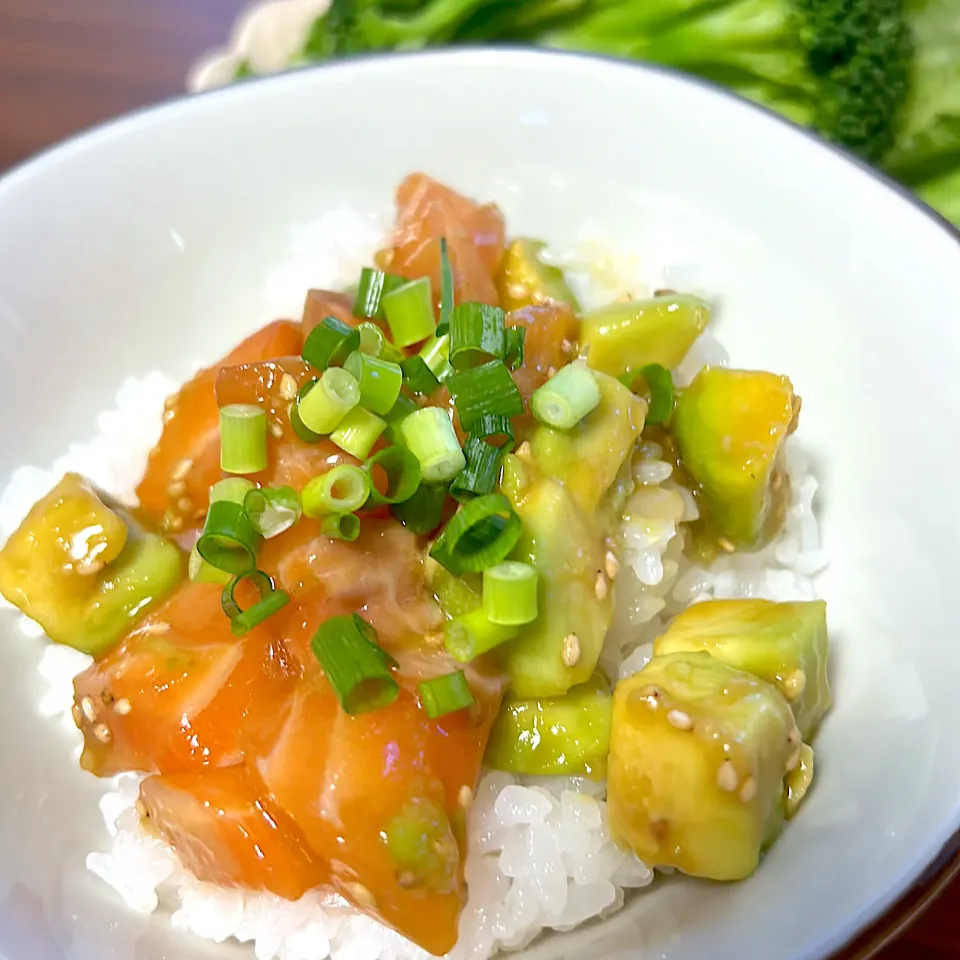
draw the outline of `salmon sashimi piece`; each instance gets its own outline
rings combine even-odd
[[[272,749],[262,754],[256,765],[273,801],[298,824],[314,851],[331,863],[333,887],[358,907],[391,926],[433,954],[442,955],[455,945],[458,915],[466,898],[463,877],[466,814],[475,788],[490,727],[499,705],[499,683],[474,680],[475,707],[432,720],[426,717],[414,689],[427,658],[420,656],[415,677],[400,674],[401,689],[397,700],[387,708],[352,716],[344,713],[324,676],[316,675],[302,681],[284,727]],[[443,654],[433,660],[433,672],[450,672],[456,665]]]
[[[238,766],[207,771],[151,776],[141,782],[139,807],[143,824],[174,846],[181,861],[199,880],[225,886],[267,891],[294,901],[308,890],[329,881],[329,866],[311,850],[297,824],[270,803],[256,774]]]
[[[572,358],[578,327],[577,318],[570,304],[557,301],[531,306],[509,312],[506,316],[506,326],[525,328],[523,364],[512,375],[524,399],[528,412],[530,396],[550,378],[552,374],[569,363]]]
[[[307,334],[327,317],[331,316],[352,327],[357,326],[362,320],[353,316],[353,300],[343,293],[319,289],[312,289],[307,291],[302,318],[303,334]]]
[[[356,611],[378,631],[380,644],[387,648],[419,645],[442,628],[443,615],[425,580],[421,547],[416,537],[394,521],[364,517],[359,538],[351,544],[322,536],[319,523],[305,518],[284,534],[263,544],[259,560],[260,567],[276,579],[277,586],[287,591],[296,602],[284,629],[290,651],[306,668],[317,667],[309,645],[316,628],[329,617]]]
[[[230,622],[221,607],[219,585],[185,581],[167,601],[141,621],[118,646],[75,678],[74,716],[85,738],[80,766],[101,777],[129,770],[170,773],[235,764],[243,761],[243,743],[269,738],[275,726],[283,722],[283,714],[301,670],[288,655],[281,634],[283,618],[272,617],[240,639],[232,635]]]
[[[219,413],[214,389],[219,367],[296,354],[302,349],[303,334],[301,325],[288,321],[278,321],[268,325],[245,340],[220,362],[200,372],[167,401],[161,438],[149,455],[146,471],[136,491],[142,513],[169,534],[201,525],[208,505],[209,487],[221,478],[220,461]]]
[[[378,261],[384,269],[411,279],[430,277],[435,300],[440,301],[440,238],[445,236],[454,279],[455,302],[479,302],[495,305],[500,301],[493,279],[499,270],[504,248],[504,220],[495,205],[480,205],[421,173],[416,173],[407,177],[396,190],[397,220],[389,248],[378,255]]]

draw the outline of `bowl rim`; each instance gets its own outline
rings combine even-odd
[[[24,179],[37,175],[75,151],[85,150],[150,120],[155,115],[174,114],[197,99],[239,97],[252,86],[301,82],[304,74],[350,71],[371,64],[416,64],[422,61],[492,59],[582,62],[595,65],[598,69],[621,68],[662,77],[739,103],[790,129],[881,185],[946,234],[960,249],[960,229],[924,202],[912,190],[843,147],[767,107],[713,81],[668,66],[597,53],[508,44],[490,46],[467,44],[460,46],[407,51],[376,51],[353,54],[293,67],[277,73],[247,78],[240,82],[196,92],[183,92],[132,110],[75,133],[40,150],[0,173],[0,202]],[[960,873],[960,803],[949,833],[916,867],[891,884],[886,892],[869,904],[862,915],[822,940],[819,950],[827,950],[816,960],[869,960],[914,922]]]

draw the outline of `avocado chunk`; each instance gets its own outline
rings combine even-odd
[[[493,768],[524,775],[586,775],[603,777],[610,741],[612,699],[608,682],[601,672],[595,672],[588,682],[573,687],[562,696],[526,700],[507,697],[502,704],[487,744],[485,763]]]
[[[504,476],[501,489],[522,521],[523,533],[511,556],[532,565],[538,572],[538,618],[522,629],[519,636],[502,647],[513,693],[520,698],[549,697],[565,693],[570,687],[589,680],[595,668],[612,615],[613,601],[610,592],[596,590],[597,577],[604,564],[604,531],[595,515],[587,513],[560,482],[523,463],[511,453],[504,457]]]
[[[790,705],[802,737],[808,740],[831,704],[831,696],[827,674],[828,642],[825,602],[821,601],[778,603],[760,599],[703,601],[690,607],[677,616],[654,644],[654,656],[679,652],[705,651],[727,664],[750,673],[778,687]]]
[[[83,477],[70,472],[43,498],[37,502],[0,552],[0,594],[41,625],[50,639],[96,656],[117,641],[139,615],[170,592],[184,576],[183,556],[176,546],[161,536],[145,532],[120,508],[106,502]]]
[[[779,462],[784,439],[795,427],[800,404],[789,379],[770,372],[705,368],[677,398],[672,423],[684,468],[699,488],[704,520],[724,549],[751,550],[763,545],[779,528],[788,492]]]
[[[643,300],[620,301],[584,314],[580,324],[580,351],[591,369],[617,377],[653,363],[672,369],[680,363],[696,339],[709,324],[711,313],[707,303],[694,295],[672,293]]]
[[[530,440],[533,459],[545,474],[560,481],[586,512],[594,512],[616,478],[624,462],[631,453],[644,425],[646,403],[615,378],[602,374],[594,374],[601,397],[599,404],[571,430],[561,430],[542,425],[537,426]]]
[[[575,311],[579,309],[575,296],[566,281],[562,269],[543,263],[541,255],[546,248],[545,242],[529,238],[517,238],[510,243],[505,251],[501,272],[496,281],[500,303],[505,312],[541,304],[549,300],[570,302]]]
[[[649,866],[670,866],[694,876],[717,880],[740,880],[754,873],[763,850],[779,835],[784,819],[784,776],[801,743],[788,703],[774,686],[701,652],[656,656],[642,671],[620,682],[615,689],[608,770],[608,808],[613,832]]]

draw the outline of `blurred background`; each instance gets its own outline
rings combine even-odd
[[[664,63],[715,80],[825,135],[914,189],[946,217],[960,224],[960,0],[335,0],[329,11],[324,0],[264,0],[252,6],[241,0],[0,0],[0,173],[67,136],[125,112],[175,96],[314,61],[365,51],[412,49],[456,43],[528,43],[590,51]],[[879,960],[946,960],[960,957],[960,879],[949,885],[936,877],[911,897],[910,907],[947,887],[923,917],[881,950]],[[849,958],[865,956],[862,948],[893,936],[907,910],[902,907],[858,943]]]

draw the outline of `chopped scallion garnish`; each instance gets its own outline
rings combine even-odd
[[[439,388],[440,382],[423,358],[419,354],[405,358],[401,363],[404,382],[412,393],[425,396],[429,396]]]
[[[454,306],[454,281],[452,268],[448,253],[446,238],[441,236],[439,244],[440,252],[441,287],[440,320],[436,333],[439,338],[448,333]]]
[[[316,519],[329,515],[352,513],[363,506],[369,496],[371,487],[368,475],[362,468],[348,464],[340,464],[309,481],[304,487],[301,493],[303,511],[306,516]]]
[[[384,415],[392,409],[399,395],[403,382],[403,372],[399,364],[370,356],[360,351],[355,351],[344,361],[344,369],[358,381],[360,392],[360,405],[375,414]]]
[[[671,372],[659,363],[651,363],[640,368],[638,372],[646,383],[650,396],[649,404],[645,420],[646,424],[655,425],[666,423],[673,411],[675,392]]]
[[[358,538],[361,525],[360,520],[354,513],[341,513],[339,514],[330,514],[324,517],[321,522],[321,533],[331,539],[352,542]]]
[[[398,697],[399,687],[390,670],[388,655],[375,641],[376,632],[355,614],[329,618],[319,627],[311,641],[311,647],[344,711],[349,714],[360,714],[388,706]],[[357,621],[367,628],[362,630]]]
[[[256,488],[255,484],[250,479],[239,477],[230,477],[219,481],[211,486],[208,501],[212,503],[218,501],[228,501],[242,505],[248,492]]]
[[[505,315],[501,308],[478,303],[460,303],[454,310],[450,325],[449,361],[455,370],[462,370],[479,365],[490,359],[503,359],[505,352]]]
[[[215,567],[202,558],[195,545],[190,555],[188,566],[188,576],[191,582],[197,582],[224,584],[230,581],[231,577],[230,573]]]
[[[521,522],[504,494],[496,493],[482,496],[462,505],[443,530],[430,551],[430,556],[456,576],[471,572],[480,572],[504,560],[516,544],[521,534]]]
[[[288,530],[299,521],[302,513],[302,507],[299,494],[289,486],[254,489],[247,492],[243,504],[245,513],[253,526],[264,538],[270,539]]]
[[[416,492],[421,480],[419,461],[409,450],[402,446],[392,445],[381,450],[365,461],[363,468],[371,482],[370,501],[376,504],[396,504],[410,499]],[[385,476],[385,488],[382,493],[376,486],[376,475],[380,469]]]
[[[317,377],[306,382],[300,389],[296,398],[289,407],[289,418],[292,429],[298,438],[306,443],[316,443],[323,439],[322,435],[308,429],[303,423],[299,413],[299,406],[302,400],[320,381]]]
[[[385,435],[393,444],[405,445],[401,428],[402,423],[408,415],[420,409],[416,403],[407,395],[401,392],[394,406],[384,417],[388,425]]]
[[[307,336],[302,350],[302,357],[305,362],[320,370],[325,370],[331,366],[342,364],[348,355],[359,347],[360,335],[358,331],[335,317],[329,315],[313,328]]]
[[[513,326],[506,328],[505,341],[505,353],[504,360],[510,370],[515,370],[522,366],[524,358],[524,347],[526,327],[522,326]]]
[[[475,701],[464,672],[459,670],[452,673],[426,680],[418,684],[418,691],[421,703],[428,717],[434,719],[472,706]]]
[[[331,433],[340,423],[349,411],[358,405],[360,394],[360,389],[356,379],[342,368],[332,367],[325,370],[318,383],[308,392],[300,396],[297,411],[304,426],[312,432],[323,435]]]
[[[225,472],[237,474],[258,473],[267,467],[267,422],[265,410],[257,404],[230,404],[221,408],[219,412],[221,442],[220,465]]]
[[[202,558],[215,567],[233,574],[242,574],[254,569],[256,565],[256,552],[262,539],[247,517],[241,504],[231,500],[217,500],[211,502],[203,529],[197,543],[197,551]]]
[[[391,339],[395,346],[405,348],[426,339],[435,334],[435,326],[430,279],[425,277],[403,284],[382,297],[382,306],[391,331]]]
[[[439,484],[421,483],[412,497],[391,507],[392,515],[414,533],[419,535],[432,533],[440,524],[448,494],[448,485],[444,483]]]
[[[357,330],[360,336],[359,351],[369,356],[388,362],[399,363],[403,356],[402,352],[391,344],[380,327],[375,323],[366,320],[358,325]]]
[[[463,449],[467,464],[452,481],[450,491],[452,496],[459,500],[468,499],[474,496],[492,493],[499,478],[502,451],[483,440],[475,437],[468,437]]]
[[[569,430],[600,404],[601,396],[595,375],[582,362],[574,362],[564,367],[541,387],[534,392],[531,398],[531,409],[537,419],[548,426],[563,430]]]
[[[352,312],[355,317],[376,318],[383,319],[382,299],[386,294],[407,282],[405,278],[391,274],[372,268],[363,268],[359,279],[356,297]]]
[[[446,649],[454,659],[464,663],[469,662],[478,656],[516,637],[519,633],[519,627],[498,625],[491,622],[481,607],[448,621],[444,625],[444,641]]]
[[[538,573],[530,564],[506,560],[483,571],[483,610],[491,623],[506,626],[518,626],[532,622],[538,616]]]
[[[439,382],[443,383],[453,372],[453,368],[449,362],[448,356],[449,350],[449,334],[432,338],[419,350],[419,355]]]
[[[461,423],[466,433],[472,433],[472,424],[484,415],[498,415],[508,418],[524,413],[523,399],[509,371],[501,360],[492,360],[480,366],[456,373],[446,382],[457,408]]]
[[[505,451],[513,450],[515,434],[512,422],[505,417],[496,414],[482,415],[470,423],[470,435],[479,439],[483,439]]]
[[[462,470],[466,462],[449,415],[445,410],[437,407],[425,407],[411,414],[402,421],[401,429],[406,446],[418,459],[423,480],[427,483],[438,483],[450,480]]]
[[[256,589],[262,599],[274,590],[274,583],[267,574],[257,568],[234,577],[226,584],[221,594],[221,606],[224,613],[231,620],[244,612],[236,596],[236,591],[241,583],[247,583]]]
[[[330,436],[331,441],[341,449],[360,460],[366,458],[387,426],[384,420],[359,405],[349,412]]]

